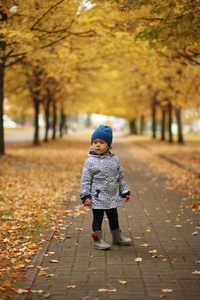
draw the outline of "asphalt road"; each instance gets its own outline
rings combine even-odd
[[[4,138],[5,144],[20,143],[20,142],[33,141],[34,135],[34,128],[30,128],[30,130],[22,132],[10,133],[6,133],[4,134]],[[44,128],[40,128],[39,131],[39,137],[40,139],[44,139],[45,134],[45,130]],[[49,138],[51,138],[52,134],[52,132],[53,131],[49,130]]]

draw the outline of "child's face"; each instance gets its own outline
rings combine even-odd
[[[103,140],[98,138],[95,138],[92,143],[93,151],[97,153],[98,154],[103,154],[107,152],[109,148],[108,144]]]

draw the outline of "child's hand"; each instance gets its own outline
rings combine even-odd
[[[125,201],[127,204],[127,202],[131,201],[131,196],[130,195],[126,195],[126,199]]]
[[[92,202],[90,198],[88,198],[84,201],[83,205],[84,203],[84,206],[91,206],[92,204]]]

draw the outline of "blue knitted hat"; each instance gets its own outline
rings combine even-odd
[[[96,137],[97,138],[104,140],[108,145],[109,146],[111,146],[112,140],[112,130],[109,126],[101,125],[101,127],[100,125],[92,135],[91,138],[91,145],[93,141]]]

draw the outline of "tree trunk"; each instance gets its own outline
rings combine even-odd
[[[182,131],[182,127],[181,114],[181,107],[180,107],[176,109],[177,124],[178,126],[178,143],[183,144],[184,144]]]
[[[56,105],[57,104],[53,103],[53,130],[52,139],[55,140],[56,138],[56,126],[57,120],[56,109]]]
[[[69,114],[65,115],[64,130],[65,134],[69,133],[68,132],[68,121],[70,116],[68,115]]]
[[[64,136],[63,135],[63,132],[65,124],[65,115],[63,109],[63,107],[61,107],[61,111],[60,122],[60,137]]]
[[[89,114],[87,115],[86,124],[86,128],[89,128],[91,125],[91,115]]]
[[[156,102],[157,101],[153,100],[152,109],[152,138],[155,139],[156,137]]]
[[[45,111],[45,121],[46,125],[45,134],[44,142],[48,142],[48,138],[49,124],[49,111],[51,99],[49,94],[48,96],[47,102],[46,106]]]
[[[173,143],[172,128],[172,106],[171,102],[169,102],[168,107],[168,118],[169,116],[168,123],[168,127],[169,139],[169,143]]]
[[[137,135],[136,119],[132,119],[134,120],[130,121],[131,133],[131,134],[136,135]]]
[[[34,128],[35,130],[34,135],[34,139],[33,144],[35,145],[39,145],[39,107],[40,101],[38,101],[35,97],[34,99],[34,103],[35,113]]]
[[[165,141],[165,121],[166,111],[165,107],[162,107],[162,121],[161,136],[161,141]]]
[[[0,155],[4,155],[4,134],[3,117],[3,109],[4,93],[4,63],[0,63]]]
[[[144,115],[142,115],[141,118],[140,131],[141,135],[143,135],[144,131]]]

